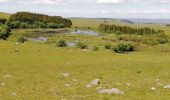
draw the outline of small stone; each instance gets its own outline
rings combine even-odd
[[[131,84],[130,83],[126,83],[127,86],[131,86]]]
[[[157,82],[160,82],[160,79],[156,79]]]
[[[113,88],[111,89],[107,89],[99,90],[98,93],[101,94],[124,94],[124,92],[119,90],[120,89]]]
[[[17,42],[14,44],[19,45],[19,43]]]
[[[12,92],[11,96],[12,95],[13,96],[17,96],[15,92]]]
[[[63,73],[63,76],[66,77],[70,76],[70,74],[68,73]]]
[[[5,75],[4,78],[11,78],[13,76],[9,75]]]
[[[156,90],[156,88],[155,87],[151,87],[151,90]]]
[[[69,87],[71,85],[69,84],[65,84],[66,87]]]
[[[163,87],[166,89],[170,89],[170,85],[167,85]]]
[[[92,83],[89,84],[94,85],[99,85],[100,83],[100,79],[96,79],[90,82]]]
[[[93,87],[91,85],[87,85],[84,87],[88,88]]]
[[[0,83],[1,86],[5,86],[5,83]]]

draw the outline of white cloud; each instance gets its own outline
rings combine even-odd
[[[124,0],[97,0],[98,3],[120,3],[124,2]]]
[[[32,1],[32,3],[37,4],[58,4],[63,0],[36,0]]]
[[[74,4],[72,3],[77,4],[83,3],[81,4],[88,3],[93,3],[91,4],[96,3],[112,4],[127,3],[170,3],[170,0],[33,0],[32,3],[37,4],[62,4],[60,3],[65,4]],[[8,1],[6,0],[0,0],[1,1]]]
[[[9,2],[11,0],[0,0],[0,2]]]

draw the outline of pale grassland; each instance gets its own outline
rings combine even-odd
[[[2,18],[9,19],[10,15],[11,14],[0,12],[0,18]]]
[[[85,42],[90,45],[99,45],[100,49],[99,51],[93,51],[89,49],[88,51],[81,51],[76,48],[72,47],[60,48],[55,46],[55,44],[41,43],[34,42],[30,40],[26,43],[17,45],[16,42],[17,37],[21,36],[25,32],[22,30],[20,31],[15,31],[8,41],[0,41],[0,83],[5,83],[5,85],[0,87],[0,99],[5,100],[60,100],[64,99],[71,100],[169,100],[169,89],[164,89],[163,87],[168,84],[170,84],[170,44],[160,45],[156,46],[152,46],[140,45],[137,51],[127,54],[118,54],[111,52],[113,51],[105,50],[104,51],[102,44],[106,42],[102,40],[102,37],[95,37],[75,35],[57,35],[50,37],[50,41],[54,41],[60,38],[63,38],[67,41],[75,41],[75,38]],[[126,93],[122,95],[106,95],[98,94],[96,88],[101,87],[102,89],[109,88],[118,88]],[[100,78],[101,82],[100,86],[95,86],[91,88],[86,88],[85,85],[96,78]],[[70,73],[70,76],[66,77],[62,75],[64,73]],[[3,78],[7,75],[11,75],[11,78]],[[151,90],[151,87],[155,87],[157,90]],[[66,88],[65,84],[70,84],[70,86]],[[18,48],[19,52],[14,51]],[[125,84],[130,83],[130,86]]]
[[[0,100],[170,100],[170,89],[164,89],[164,86],[170,84],[170,43],[162,45],[150,46],[141,44],[137,44],[137,48],[136,51],[126,54],[118,54],[113,52],[109,50],[105,50],[103,46],[107,41],[102,38],[115,38],[115,35],[109,35],[97,37],[93,36],[74,35],[66,34],[59,34],[48,36],[49,41],[46,43],[33,42],[29,37],[29,41],[23,44],[16,44],[17,38],[22,36],[25,34],[30,34],[32,30],[12,30],[13,35],[6,41],[0,40]],[[77,39],[91,46],[95,45],[99,46],[99,51],[92,51],[91,48],[86,51],[80,50],[74,47],[68,47],[62,48],[56,47],[55,42],[59,39],[63,39],[67,42],[75,42]],[[90,27],[95,30],[97,30],[98,25],[104,21],[100,19],[72,19],[73,23],[73,27],[85,28]],[[98,94],[96,88],[100,88],[102,89],[113,88],[117,88],[125,92],[123,95],[108,95]],[[90,82],[98,77],[101,81],[101,84],[90,88],[84,87]],[[166,30],[166,34],[170,34],[170,28],[163,26],[157,25],[153,25],[153,27],[158,28],[162,28]],[[113,20],[109,20],[109,23],[114,23],[119,24],[120,22]],[[63,76],[63,73],[68,73],[71,75],[67,77]],[[111,42],[112,46],[118,43],[116,42]],[[152,86],[156,88],[156,90],[151,90]],[[65,86],[66,83],[71,85],[69,87]],[[123,25],[126,23],[122,23],[119,25]],[[42,30],[41,28],[36,30]],[[140,25],[143,26],[148,26],[146,25]]]

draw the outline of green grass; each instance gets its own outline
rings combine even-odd
[[[71,19],[73,23],[72,29],[73,28],[77,27],[80,28],[85,28],[87,29],[89,27],[94,30],[98,30],[99,25],[105,21],[108,23],[106,24],[113,24],[123,26],[139,27],[148,27],[156,29],[161,29],[165,30],[166,34],[170,35],[170,27],[164,26],[166,25],[152,24],[131,24],[123,22],[113,19],[109,19],[93,18],[71,18]]]
[[[9,19],[10,15],[9,13],[0,12],[0,18],[2,18]]]
[[[26,30],[15,30],[13,34],[8,41],[0,41],[0,83],[5,83],[5,87],[0,85],[0,99],[5,100],[60,100],[64,99],[71,100],[169,100],[170,96],[169,93],[170,89],[164,89],[163,87],[168,84],[170,84],[170,72],[169,68],[170,64],[170,44],[154,46],[140,45],[137,51],[127,54],[118,54],[104,49],[102,45],[106,43],[106,41],[102,40],[102,37],[96,37],[76,35],[67,35],[60,34],[49,37],[49,43],[42,43],[34,42],[30,40],[23,44],[16,45],[15,43],[18,37],[25,33]],[[71,42],[78,39],[90,45],[99,45],[99,51],[94,51],[90,50],[86,51],[79,50],[76,48],[71,47],[61,48],[57,47],[52,43],[60,38],[64,38],[67,42]],[[118,88],[126,93],[122,95],[106,95],[98,94],[96,89],[97,87],[106,88]],[[84,86],[96,78],[100,78],[102,83],[98,86],[95,86],[91,88],[87,88]],[[65,73],[70,73],[70,77],[64,77],[62,74]],[[154,92],[149,88],[155,87],[157,88]],[[5,75],[11,75],[11,78],[4,78]],[[66,87],[65,84],[71,84],[70,87]],[[15,48],[19,50],[19,52],[15,52]],[[16,96],[11,95],[15,91]],[[132,84],[129,86],[125,85],[128,83]],[[114,41],[113,44],[117,44]],[[78,81],[73,81],[76,79]],[[159,82],[157,81],[159,78]]]

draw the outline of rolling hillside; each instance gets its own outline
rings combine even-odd
[[[0,12],[0,18],[4,18],[8,19],[10,16],[10,14],[8,13]]]

